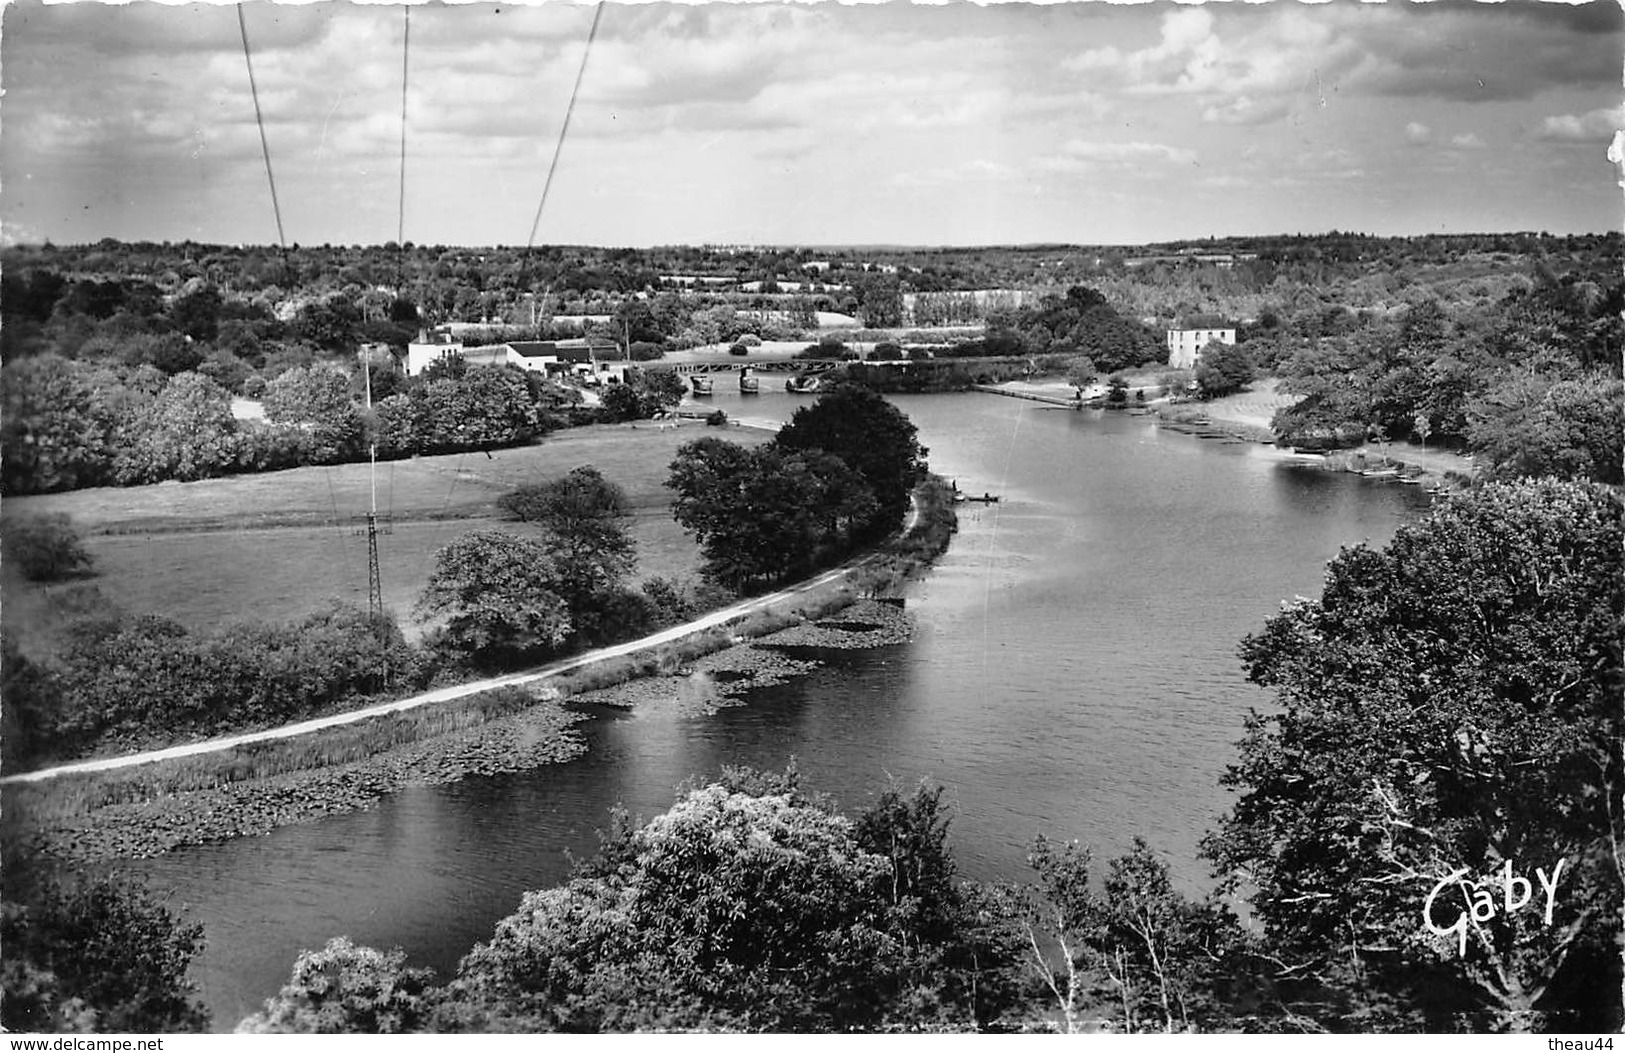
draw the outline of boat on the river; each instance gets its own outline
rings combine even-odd
[[[821,378],[814,373],[801,373],[788,378],[785,385],[785,391],[792,393],[807,393],[819,391],[821,385]]]
[[[701,374],[695,374],[690,377],[690,382],[695,395],[712,395],[712,379],[710,374]]]
[[[749,374],[748,367],[740,373],[739,383],[739,389],[742,394],[754,394],[759,393],[760,387],[760,383],[759,379]]]

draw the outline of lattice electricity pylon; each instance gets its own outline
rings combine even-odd
[[[381,624],[380,619],[384,613],[384,609],[381,596],[381,584],[377,540],[378,535],[392,532],[389,516],[370,512],[361,516],[351,517],[365,523],[365,527],[354,532],[359,535],[365,533],[368,540],[368,574],[369,615],[375,625]]]

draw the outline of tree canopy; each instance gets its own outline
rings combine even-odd
[[[0,939],[5,947],[0,1018],[6,1031],[130,1033],[206,1031],[208,1017],[187,977],[188,966],[202,946],[202,927],[182,922],[147,888],[116,873],[67,884],[30,874],[22,880],[27,887],[19,891],[16,859],[8,862],[7,902],[0,906]]]
[[[1389,1026],[1588,1029],[1598,1018],[1585,1010],[1618,991],[1617,924],[1621,908],[1621,711],[1621,503],[1617,492],[1595,485],[1542,481],[1486,486],[1448,501],[1381,550],[1348,548],[1331,564],[1322,598],[1295,602],[1244,643],[1242,652],[1251,679],[1276,691],[1280,714],[1254,717],[1226,782],[1242,795],[1208,848],[1222,869],[1251,883],[1252,901],[1272,943],[1315,980],[1298,994],[1367,1006],[1384,995],[1394,1000]],[[1551,913],[1474,908],[1515,877],[1537,890],[1536,868],[1549,875],[1562,866]],[[1436,887],[1445,889],[1432,913],[1441,934],[1423,927],[1423,903]]]
[[[706,576],[730,588],[743,589],[793,578],[846,551],[871,524],[877,507],[870,485],[840,458],[820,450],[797,451],[782,449],[775,443],[750,450],[714,437],[684,444],[673,461],[667,485],[674,490],[673,517],[699,539],[706,561]]]
[[[905,414],[877,393],[858,386],[843,384],[820,396],[812,405],[800,407],[775,439],[773,444],[787,451],[819,450],[837,457],[866,480],[876,504],[875,516],[861,529],[864,534],[878,536],[901,526],[911,490],[924,475],[926,452],[917,439],[917,429]]]
[[[558,569],[542,542],[495,529],[467,533],[437,551],[435,568],[415,608],[419,616],[447,615],[443,632],[445,645],[478,664],[499,664],[542,654],[562,643],[572,629],[568,605],[558,591]]]

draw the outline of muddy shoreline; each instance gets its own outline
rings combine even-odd
[[[866,648],[905,642],[912,636],[911,619],[898,605],[862,599],[832,615],[790,627],[702,656],[671,675],[648,676],[562,698],[544,698],[520,712],[347,763],[164,796],[136,803],[107,805],[85,816],[37,826],[20,823],[7,853],[13,863],[21,856],[80,865],[154,856],[180,848],[269,833],[275,829],[363,809],[406,787],[443,784],[471,777],[522,771],[583,756],[589,747],[577,726],[593,718],[579,707],[585,704],[630,709],[669,705],[685,718],[702,719],[722,708],[745,704],[748,691],[811,673],[820,664],[800,656],[802,648]]]

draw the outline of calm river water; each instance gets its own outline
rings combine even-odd
[[[670,806],[676,784],[733,762],[781,769],[793,755],[808,786],[833,793],[847,809],[859,807],[889,779],[941,782],[957,808],[953,844],[966,875],[1023,879],[1025,847],[1037,833],[1090,842],[1099,861],[1120,853],[1138,833],[1165,854],[1182,884],[1195,889],[1207,879],[1196,844],[1228,802],[1218,783],[1250,706],[1268,706],[1268,695],[1245,682],[1236,655],[1237,642],[1293,595],[1318,595],[1326,561],[1344,544],[1385,541],[1429,500],[1416,489],[1293,466],[1266,446],[1222,444],[1160,429],[1146,417],[1065,410],[990,394],[896,397],[918,426],[933,467],[971,493],[997,492],[1001,504],[961,506],[961,530],[944,560],[907,595],[918,628],[912,643],[874,650],[837,652],[822,670],[708,718],[609,714],[585,726],[591,753],[570,764],[400,793],[372,810],[144,862],[138,866],[205,927],[208,945],[193,971],[220,1029],[229,1030],[284,981],[296,954],[343,933],[359,943],[406,949],[411,961],[445,971],[530,889],[556,883],[568,868],[566,853],[589,854],[611,805],[649,816]],[[811,398],[768,393],[744,402],[723,380],[714,401],[732,413],[783,419]]]

